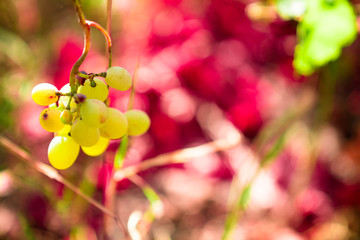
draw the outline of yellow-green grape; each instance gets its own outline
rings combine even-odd
[[[90,127],[95,127],[95,128],[104,126],[107,120],[108,116],[108,109],[105,104],[101,101],[96,99],[86,99],[80,106],[80,115],[85,124],[86,124]]]
[[[127,70],[121,67],[116,66],[108,68],[105,80],[108,85],[113,88],[118,90],[123,91],[127,90],[131,87],[132,81],[132,80],[131,76]]]
[[[59,131],[54,134],[57,136],[70,136],[69,134],[71,130],[71,125],[64,125],[64,127]]]
[[[77,92],[82,94],[86,95],[87,99],[97,99],[101,101],[105,101],[108,95],[108,89],[106,84],[99,78],[94,78],[94,83],[97,84],[93,87],[92,88],[90,79],[87,79],[84,83],[84,85],[79,87]]]
[[[138,136],[145,133],[149,128],[150,126],[150,119],[148,115],[143,111],[139,110],[130,110],[124,113],[128,121],[128,135],[131,136]]]
[[[41,83],[37,85],[32,89],[32,98],[34,101],[36,103],[43,106],[46,106],[51,104],[57,102],[58,98],[59,97],[55,94],[58,90],[54,85],[47,83]]]
[[[58,109],[59,106],[55,103],[53,103],[48,106],[49,108]]]
[[[60,115],[60,119],[63,124],[71,124],[71,123],[73,119],[73,115],[70,110],[65,109],[65,110],[62,111]]]
[[[64,126],[60,119],[60,114],[61,112],[59,110],[51,108],[47,108],[42,111],[39,118],[40,124],[46,131],[53,132],[57,132],[61,130]]]
[[[73,124],[71,128],[71,135],[76,142],[80,145],[83,146],[88,147],[92,146],[96,144],[98,140],[100,135],[99,133],[99,129],[90,127],[84,123],[84,121],[80,119],[77,119]]]
[[[65,169],[70,167],[75,161],[79,153],[80,149],[79,145],[74,141],[72,137],[68,136],[57,136],[52,139],[52,140],[49,145],[48,150],[48,157],[49,161],[54,168],[59,169]]]
[[[127,133],[128,123],[126,118],[124,114],[118,110],[114,108],[108,108],[108,119],[104,126],[100,128],[100,135],[106,138],[112,139],[116,139],[120,138],[126,134]]]
[[[97,143],[94,145],[90,147],[81,147],[84,153],[88,155],[89,156],[98,156],[105,152],[109,144],[109,141],[111,141],[107,138],[101,137],[101,135]]]

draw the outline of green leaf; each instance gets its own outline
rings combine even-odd
[[[249,202],[250,198],[251,188],[251,184],[247,184],[249,185],[246,185],[243,189],[238,202],[238,206],[242,209],[246,209],[247,206]]]
[[[285,142],[286,130],[285,132],[281,134],[281,135],[276,141],[270,150],[266,154],[261,161],[261,165],[262,167],[265,166],[270,163],[277,157],[283,148],[285,144],[286,140]]]
[[[121,140],[121,142],[115,156],[114,163],[114,168],[117,169],[118,169],[123,166],[122,165],[125,158],[127,152],[128,142],[128,137],[126,134]]]
[[[34,55],[32,51],[26,42],[17,35],[0,27],[0,53],[4,54],[8,57],[14,62],[20,66],[25,67],[32,63],[32,59],[34,58]]]
[[[275,5],[276,3],[277,10],[280,15],[283,19],[289,19],[296,18],[302,16],[305,12],[306,4],[306,0],[276,0]]]
[[[346,0],[306,0],[306,11],[301,22],[299,24],[297,29],[298,41],[295,51],[294,66],[298,73],[305,75],[310,75],[318,68],[325,65],[329,62],[337,59],[341,54],[342,48],[350,44],[355,40],[357,35],[356,22],[356,16],[350,3]]]

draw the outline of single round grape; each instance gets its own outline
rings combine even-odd
[[[48,157],[49,161],[54,168],[59,169],[65,169],[70,167],[75,161],[79,153],[80,148],[78,144],[69,136],[57,136],[52,139],[52,140],[49,145],[48,150]]]
[[[61,112],[58,109],[48,108],[42,111],[39,118],[40,124],[46,131],[53,132],[57,132],[61,130],[64,126],[65,125],[61,122],[60,117]]]
[[[88,155],[89,156],[98,156],[105,152],[109,144],[109,139],[101,136],[100,137],[97,143],[94,145],[90,147],[81,147],[84,153]]]
[[[106,138],[112,139],[116,139],[120,138],[126,134],[128,126],[128,123],[126,118],[124,114],[120,111],[114,108],[108,108],[108,119],[104,126],[100,128],[100,135]]]
[[[76,142],[80,145],[83,146],[88,147],[92,146],[96,144],[98,140],[100,135],[99,133],[99,129],[90,127],[84,123],[84,121],[80,119],[77,119],[73,124],[71,128],[71,135]]]
[[[108,95],[108,89],[106,84],[99,78],[95,78],[93,79],[96,85],[96,86],[93,87],[92,88],[90,79],[87,79],[84,83],[84,85],[79,87],[77,92],[82,94],[86,95],[87,99],[97,99],[101,101],[105,101]]]
[[[65,110],[62,111],[60,115],[60,119],[63,124],[71,124],[71,123],[73,119],[73,115],[70,110],[65,109]]]
[[[105,104],[101,101],[96,99],[86,99],[80,106],[80,115],[83,121],[90,127],[95,127],[95,128],[104,126],[107,120],[108,116],[108,109]]]
[[[129,89],[130,88],[132,83],[132,79],[131,76],[127,70],[121,67],[115,66],[114,67],[110,67],[107,71],[106,77],[105,80],[108,85],[113,88],[121,91],[125,91]]]
[[[150,119],[148,115],[143,111],[139,110],[130,110],[124,113],[128,121],[128,135],[131,136],[138,136],[143,134],[149,129],[150,125]]]
[[[37,85],[32,89],[32,98],[34,101],[36,103],[40,105],[45,106],[50,105],[58,101],[58,96],[56,96],[56,92],[59,90],[53,85],[48,83],[41,83]]]

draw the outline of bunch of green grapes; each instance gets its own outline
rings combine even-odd
[[[83,74],[89,78],[78,78],[76,85],[76,91],[72,93],[70,84],[66,84],[59,90],[54,86],[48,83],[41,83],[35,86],[32,91],[32,98],[37,104],[48,107],[41,112],[39,120],[42,127],[47,131],[54,132],[54,137],[51,141],[48,148],[48,158],[52,166],[58,169],[65,169],[71,166],[75,161],[81,148],[84,153],[90,156],[97,156],[102,154],[107,148],[111,139],[120,139],[126,135],[133,136],[137,136],[146,132],[149,128],[150,124],[150,120],[147,114],[140,110],[130,110],[124,113],[112,107],[108,107],[106,103],[108,97],[109,87],[122,91],[128,90],[132,84],[132,80],[128,71],[121,67],[110,67],[104,75],[105,77],[105,83],[101,78]]]

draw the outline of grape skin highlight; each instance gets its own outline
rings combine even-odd
[[[114,108],[108,108],[108,113],[109,113],[107,122],[106,123],[101,129],[100,127],[100,133],[103,137],[111,139],[118,139],[125,135],[127,131],[128,125],[127,119],[126,118],[124,114],[120,111]]]
[[[143,111],[139,110],[130,110],[124,113],[128,121],[128,135],[131,136],[138,136],[143,134],[149,129],[150,125],[150,119],[147,114]]]
[[[50,163],[54,168],[59,169],[65,169],[70,167],[75,161],[78,155],[80,150],[80,146],[69,136],[57,136],[52,139],[52,140],[49,145],[48,150],[48,158]]]
[[[105,152],[109,144],[109,139],[101,136],[100,137],[97,143],[94,145],[90,147],[83,147],[82,145],[81,149],[83,150],[83,152],[89,156],[98,156]]]
[[[84,83],[84,85],[79,87],[77,92],[83,94],[87,96],[87,99],[97,99],[101,101],[105,101],[108,95],[108,89],[106,84],[99,78],[95,78],[93,79],[96,85],[97,86],[93,87],[92,88],[90,79],[87,79]]]
[[[121,91],[125,91],[129,89],[130,88],[132,83],[132,79],[131,76],[127,70],[121,67],[115,66],[114,67],[110,67],[107,71],[107,74],[105,80],[108,85],[113,88]]]
[[[39,105],[46,106],[54,103],[57,102],[58,98],[58,96],[56,96],[56,92],[59,90],[53,85],[48,83],[41,83],[37,85],[32,89],[32,98],[36,104],[37,103]]]
[[[50,132],[57,132],[61,130],[64,126],[65,125],[61,122],[60,117],[61,112],[59,110],[51,108],[47,108],[42,111],[39,118],[40,125],[47,131]]]
[[[88,147],[92,146],[96,144],[98,140],[100,135],[99,130],[98,128],[92,128],[85,124],[83,120],[79,119],[72,124],[71,131],[70,133],[73,138],[79,145],[83,146]]]
[[[108,110],[106,106],[102,101],[95,99],[86,99],[85,102],[80,105],[80,115],[85,124],[86,124],[90,127],[95,127],[95,128],[104,126],[108,118]]]

